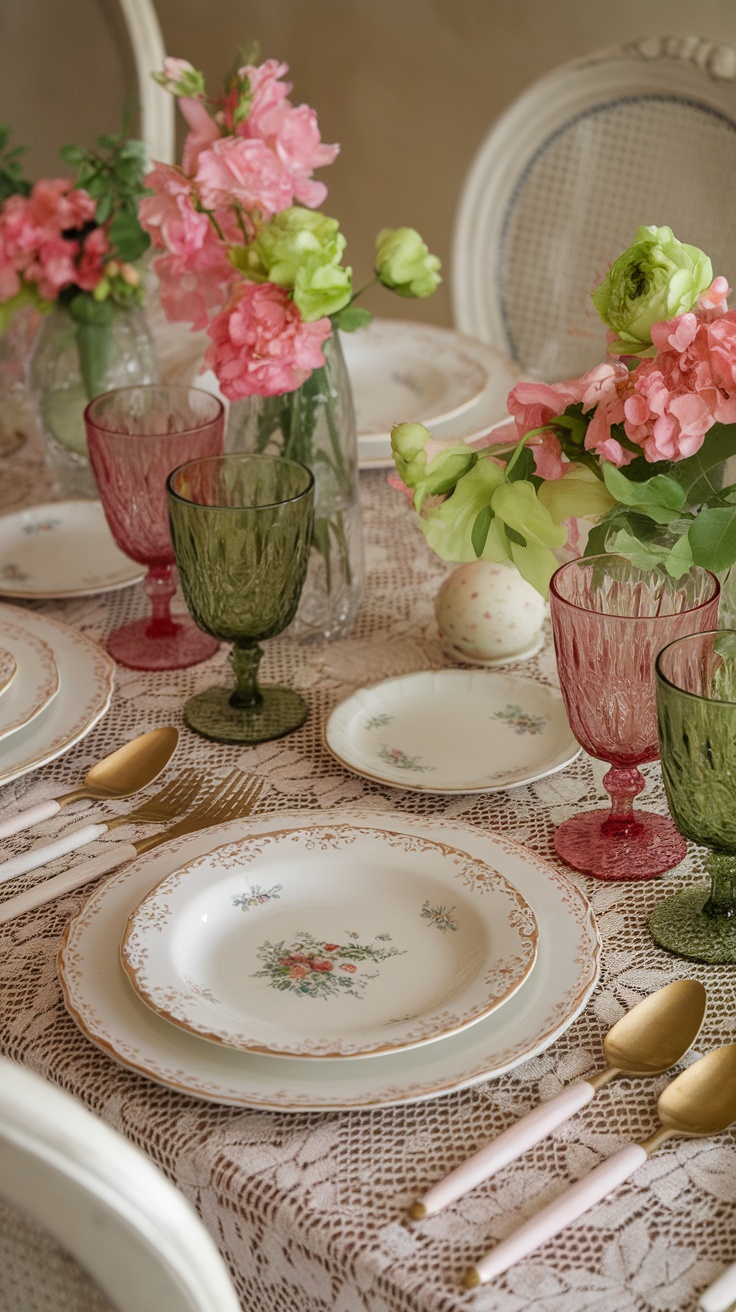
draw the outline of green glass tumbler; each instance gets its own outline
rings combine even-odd
[[[184,708],[184,723],[204,736],[221,742],[256,743],[281,737],[297,729],[307,719],[308,706],[300,695],[288,687],[258,684],[258,670],[263,651],[258,643],[283,631],[294,617],[307,570],[312,535],[314,478],[305,465],[275,457],[232,454],[193,460],[173,471],[167,481],[171,535],[184,597],[196,624],[205,632],[234,644],[229,658],[235,677],[235,688],[213,687],[188,699]]]
[[[656,666],[657,717],[663,779],[670,810],[680,833],[711,850],[705,864],[712,884],[682,891],[657,906],[648,921],[656,943],[681,957],[711,963],[736,963],[736,630],[723,630],[685,636],[666,646],[658,655]]]

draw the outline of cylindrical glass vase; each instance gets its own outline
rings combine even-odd
[[[86,404],[98,395],[117,388],[156,382],[158,375],[153,344],[142,310],[137,307],[128,309],[114,308],[107,323],[83,323],[73,317],[67,308],[59,307],[44,319],[36,338],[30,364],[29,383],[36,402],[46,453],[46,463],[53,471],[60,495],[70,497],[98,497],[98,490],[88,461],[84,417]]]
[[[302,640],[331,640],[345,635],[350,630],[361,601],[364,583],[363,543],[360,517],[356,430],[351,387],[337,333],[325,343],[325,365],[314,371],[299,389],[276,396],[255,396],[231,403],[227,431],[227,449],[236,452],[277,455],[305,464],[312,472],[315,480],[314,524],[310,562],[293,631]]]

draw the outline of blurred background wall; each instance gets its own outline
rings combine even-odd
[[[358,285],[370,276],[374,235],[383,226],[415,225],[444,263],[445,285],[430,301],[412,303],[412,317],[451,323],[449,287],[452,224],[464,175],[489,126],[528,84],[562,62],[603,47],[651,35],[695,35],[736,46],[736,2],[730,0],[618,0],[474,0],[154,0],[167,51],[203,68],[210,88],[216,88],[240,45],[258,40],[262,55],[289,62],[295,104],[304,101],[317,108],[323,140],[341,142],[341,156],[321,176],[330,188],[325,210],[340,220]],[[91,145],[98,133],[117,131],[131,73],[114,0],[0,0],[0,121],[14,125],[14,142],[28,144],[28,176],[59,174],[58,147],[71,141]],[[379,290],[364,302],[383,315],[403,316],[407,304]]]

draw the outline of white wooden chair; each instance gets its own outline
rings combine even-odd
[[[453,256],[453,295],[457,328],[494,345],[515,359],[526,376],[553,381],[577,375],[604,358],[605,334],[589,295],[618,254],[631,244],[639,224],[669,225],[681,240],[701,247],[712,257],[715,274],[722,273],[736,288],[736,50],[694,37],[648,39],[570,62],[536,82],[514,102],[488,133],[469,171],[457,212]]]
[[[175,99],[154,81],[151,74],[161,70],[166,52],[154,5],[151,0],[100,0],[111,28],[116,35],[121,57],[132,67],[130,71],[136,85],[140,117],[140,136],[148,145],[149,159],[173,164],[175,149]]]
[[[4,1312],[160,1312],[240,1312],[240,1304],[215,1245],[188,1201],[138,1149],[91,1114],[79,1101],[20,1066],[0,1058],[0,1309]]]

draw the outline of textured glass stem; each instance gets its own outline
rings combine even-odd
[[[709,897],[702,909],[703,914],[713,919],[724,919],[736,917],[736,854],[717,851],[713,851],[706,861],[706,868],[711,876],[711,888]]]
[[[261,705],[263,700],[258,683],[258,671],[263,653],[261,648],[256,644],[236,644],[232,649],[228,658],[235,675],[236,687],[229,700],[230,706],[240,709],[252,709]]]
[[[145,580],[145,588],[151,604],[152,614],[146,629],[146,638],[171,638],[177,635],[178,629],[171,616],[170,604],[176,588],[171,566],[159,566],[150,568]]]
[[[644,777],[636,767],[612,767],[603,778],[603,784],[611,798],[612,805],[611,812],[602,826],[603,832],[622,832],[636,824],[633,811],[633,799],[646,787]]]

